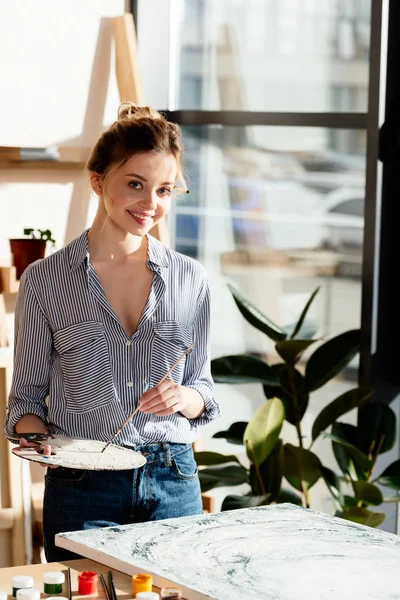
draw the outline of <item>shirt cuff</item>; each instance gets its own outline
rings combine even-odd
[[[192,427],[196,427],[207,424],[220,416],[220,409],[214,398],[212,391],[208,385],[203,383],[197,383],[192,385],[186,385],[184,386],[195,390],[202,396],[205,406],[205,410],[200,416],[193,419],[187,419]]]

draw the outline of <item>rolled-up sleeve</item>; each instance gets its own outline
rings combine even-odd
[[[193,327],[193,338],[194,346],[192,351],[187,355],[183,385],[194,389],[199,392],[204,401],[205,409],[203,413],[198,417],[194,419],[189,419],[190,424],[195,427],[209,423],[220,415],[220,409],[214,397],[214,385],[211,374],[210,353],[210,293],[208,283],[205,282],[199,299],[199,303]]]
[[[15,432],[15,425],[24,414],[34,414],[46,422],[47,414],[47,406],[45,400],[49,391],[49,380],[52,345],[52,336],[50,328],[29,280],[29,268],[21,277],[15,313],[15,333],[14,364],[10,395],[6,414],[5,431],[8,436]]]

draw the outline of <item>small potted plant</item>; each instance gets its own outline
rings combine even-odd
[[[50,230],[45,230],[26,228],[24,231],[25,238],[13,239],[9,239],[12,258],[12,263],[16,268],[16,278],[19,280],[23,272],[29,264],[39,259],[44,258],[47,242],[51,242],[54,247],[55,241]]]

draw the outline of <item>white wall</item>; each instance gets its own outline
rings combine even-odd
[[[125,11],[125,0],[34,0],[4,0],[0,5],[0,146],[36,146],[57,145],[90,146],[95,142],[104,125],[110,124],[116,117],[119,99],[115,76],[111,17],[121,14]],[[52,229],[58,249],[81,232],[88,222],[87,215],[95,209],[96,200],[90,196],[85,170],[62,171],[56,170],[0,170],[0,264],[10,264],[8,237],[20,237],[25,227]],[[0,532],[0,566],[9,566],[8,532]]]
[[[57,0],[7,0],[0,4],[0,78],[2,91],[0,95],[0,146],[92,145],[105,125],[110,124],[116,117],[119,99],[115,76],[111,17],[123,14],[125,7],[125,0],[71,0],[64,2]],[[0,263],[9,264],[8,237],[21,236],[23,227],[50,228],[53,232],[59,248],[85,228],[88,197],[85,172],[81,170],[66,172],[53,170],[19,171],[0,170]]]

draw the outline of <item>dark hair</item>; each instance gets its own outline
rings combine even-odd
[[[87,164],[88,171],[101,175],[104,182],[108,179],[109,174],[124,164],[134,155],[146,152],[163,153],[173,155],[177,163],[179,179],[186,192],[186,183],[182,172],[183,168],[183,147],[180,129],[177,125],[166,120],[164,116],[150,107],[140,107],[130,102],[125,102],[120,105],[118,112],[118,118],[100,137],[93,149]]]

